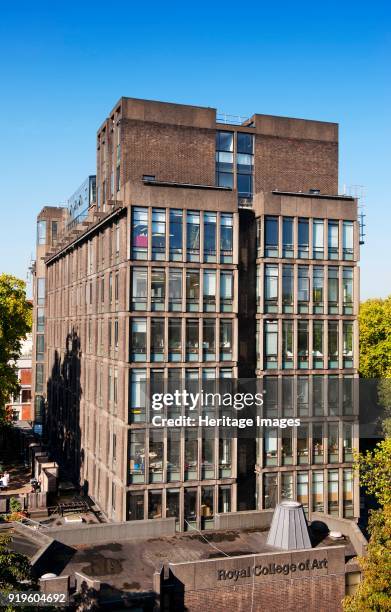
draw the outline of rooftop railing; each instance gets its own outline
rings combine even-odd
[[[243,116],[233,115],[221,112],[222,113],[217,113],[217,122],[220,123],[230,125],[241,125],[245,124],[250,121],[250,117]]]

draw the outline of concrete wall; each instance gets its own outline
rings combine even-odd
[[[60,528],[49,528],[46,533],[55,539],[64,544],[72,546],[78,544],[97,544],[108,542],[120,541],[129,539],[168,536],[175,536],[175,518],[168,518],[162,519],[139,521],[134,521],[112,524],[101,524],[80,526],[76,527],[72,526],[63,526]]]
[[[358,555],[365,556],[367,552],[367,541],[366,539],[357,525],[354,521],[324,514],[314,512],[316,513],[312,513],[312,521],[320,521],[326,524],[330,531],[338,531],[349,538]]]
[[[262,530],[267,530],[270,526],[274,510],[265,510],[261,511],[255,510],[253,511],[243,511],[220,514],[215,515],[215,529],[251,529],[256,528]]]

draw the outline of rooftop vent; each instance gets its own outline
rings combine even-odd
[[[309,189],[309,193],[315,195],[319,195],[320,193],[320,189],[316,189],[312,188],[314,189]]]
[[[267,545],[286,550],[294,550],[311,549],[312,547],[309,535],[307,523],[302,504],[294,501],[284,501],[276,506],[267,540]]]

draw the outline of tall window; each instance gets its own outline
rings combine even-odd
[[[163,431],[153,427],[149,432],[149,482],[151,483],[162,482],[163,476]],[[161,504],[160,507],[160,513],[157,511],[161,519]]]
[[[165,251],[166,229],[166,214],[165,209],[152,209],[152,259],[157,260],[165,260]]]
[[[191,429],[187,429],[185,432],[185,480],[193,480],[197,479],[198,473],[198,447],[197,430]]]
[[[133,259],[147,259],[148,241],[148,208],[139,208],[135,207],[132,212],[132,253]]]
[[[339,282],[338,267],[328,267],[328,310],[329,314],[338,314],[339,287]]]
[[[183,243],[183,211],[178,209],[170,209],[170,230],[169,243],[170,261],[182,261]]]
[[[163,361],[164,355],[164,319],[162,318],[151,319],[151,361]]]
[[[266,264],[264,270],[265,268],[265,284],[264,288],[265,298],[265,312],[277,312],[278,306],[278,265],[272,265]]]
[[[284,264],[282,270],[282,297],[283,313],[293,313],[293,266]]]
[[[133,270],[132,295],[132,310],[147,310],[147,268],[140,268],[134,267]]]
[[[297,472],[297,501],[302,504],[305,512],[307,515],[308,511],[309,498],[308,491],[308,472]]]
[[[353,462],[353,427],[352,423],[343,423],[343,462]]]
[[[253,135],[239,132],[237,134],[237,188],[239,196],[251,198],[253,193],[253,183],[252,179],[253,167]]]
[[[309,416],[309,376],[298,376],[297,379],[297,410],[298,416],[303,417]]]
[[[319,219],[313,219],[313,259],[324,259],[324,224],[323,220]]]
[[[188,261],[199,261],[200,247],[200,216],[199,212],[187,211],[187,257]]]
[[[328,470],[328,514],[335,516],[339,516],[339,477],[338,470]]]
[[[174,268],[170,268],[169,271],[169,297],[168,295],[169,302],[169,311],[178,311],[182,310],[182,271]]]
[[[293,369],[293,321],[284,319],[282,322],[282,365],[284,369]]]
[[[143,319],[132,319],[131,326],[131,361],[146,361],[146,334],[147,322],[145,318]]]
[[[186,319],[186,361],[199,361],[199,326],[198,319]]]
[[[312,386],[313,408],[313,416],[324,416],[324,376],[314,376],[312,379]]]
[[[286,500],[293,500],[293,473],[289,472],[282,472],[281,477],[281,499]]]
[[[209,479],[215,477],[214,462],[214,455],[215,445],[214,432],[208,428],[203,428],[202,434],[202,479]]]
[[[353,368],[353,322],[349,321],[343,321],[343,368]]]
[[[232,263],[233,259],[233,215],[230,213],[222,213],[220,216],[220,263]]]
[[[347,267],[343,267],[343,310],[344,314],[349,315],[353,314],[353,268]]]
[[[44,306],[45,304],[45,279],[44,277],[41,277],[37,278],[37,305],[40,306]]]
[[[232,443],[230,437],[220,437],[219,442],[219,478],[231,478],[232,458]]]
[[[353,260],[354,248],[354,226],[352,221],[343,221],[343,260]]]
[[[197,524],[197,488],[186,487],[184,490],[184,512],[185,530],[191,530],[195,528]]]
[[[293,455],[292,432],[292,428],[286,428],[281,430],[281,445],[282,461],[282,465],[293,465]]]
[[[216,361],[216,356],[215,319],[203,319],[203,356],[205,361]]]
[[[324,326],[323,321],[315,320],[313,322],[313,346],[312,350],[313,358],[313,369],[323,369],[324,365]]]
[[[187,311],[190,312],[199,311],[199,291],[200,287],[199,276],[199,270],[190,270],[186,269],[186,299]]]
[[[233,188],[233,153],[234,147],[233,142],[234,136],[233,132],[228,132],[218,131],[216,134],[216,182],[218,186],[228,187]]]
[[[300,218],[298,222],[298,257],[307,259],[309,256],[309,220],[305,218]]]
[[[278,257],[278,233],[279,235],[278,226],[278,217],[265,217],[265,257]]]
[[[328,365],[329,369],[338,369],[338,360],[339,356],[338,345],[338,322],[328,320],[328,348],[329,358]]]
[[[156,268],[152,269],[151,278],[151,307],[153,311],[163,311],[165,308],[165,268]]]
[[[312,435],[313,455],[313,459],[312,464],[324,464],[324,458],[323,435],[323,424],[314,423],[312,429]]]
[[[324,475],[323,471],[313,471],[312,474],[312,490],[313,512],[324,512]]]
[[[298,323],[298,367],[301,369],[308,369],[309,365],[308,360],[309,350],[308,327],[308,321],[299,320]]]
[[[216,213],[212,213],[204,212],[204,262],[216,262],[216,225],[217,217]]]
[[[322,314],[324,310],[324,271],[322,267],[313,267],[313,310],[314,314]]]
[[[232,319],[220,319],[220,361],[232,361]]]
[[[176,481],[180,480],[180,431],[177,429],[168,429],[167,434],[167,477],[168,481]]]
[[[288,258],[293,257],[293,218],[287,217],[283,217],[283,257]]]
[[[328,258],[332,260],[338,260],[339,242],[339,221],[332,221],[328,220]]]
[[[277,441],[278,443],[277,429],[271,428],[266,428],[264,435],[264,466],[277,466],[278,462],[277,451]]]
[[[218,509],[219,513],[231,512],[231,485],[223,485],[219,486],[218,497]]]
[[[182,323],[181,319],[169,318],[168,321],[168,353],[169,361],[181,361],[181,357],[182,331]]]
[[[145,431],[136,429],[129,432],[129,464],[130,482],[136,484],[145,482]],[[132,516],[134,521],[136,517]]]
[[[129,413],[129,418],[130,422],[146,422],[146,371],[139,369],[132,369],[130,373],[131,383]],[[143,444],[144,446],[144,439]]]
[[[216,270],[203,270],[203,310],[206,312],[216,312]]]
[[[264,352],[264,357],[265,369],[277,369],[278,344],[278,325],[277,321],[265,321],[265,329]]]
[[[37,244],[40,245],[45,245],[46,243],[46,221],[38,221],[37,226]]]
[[[233,273],[230,271],[220,271],[220,312],[232,312],[233,298]]]
[[[309,305],[310,288],[309,279],[309,270],[308,266],[298,266],[298,308],[300,313],[308,313]]]
[[[350,469],[343,469],[343,513],[345,518],[353,518],[354,513],[353,510],[353,471]]]
[[[263,476],[263,509],[270,509],[275,507],[277,502],[277,473],[265,473]]]

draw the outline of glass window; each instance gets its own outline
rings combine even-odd
[[[267,418],[274,418],[278,417],[278,378],[274,376],[266,376],[263,378],[264,392],[264,413]]]
[[[227,131],[228,132],[221,131],[216,132],[216,150],[222,151],[233,152],[233,139],[234,133]]]
[[[44,335],[42,334],[37,334],[36,337],[36,360],[39,361],[43,361],[44,359],[44,346],[45,344],[44,339]]]
[[[218,509],[219,513],[231,512],[231,486],[223,485],[225,486],[219,486],[219,492]]]
[[[131,326],[131,361],[146,361],[146,337],[147,323],[146,319],[132,319]]]
[[[270,509],[275,507],[277,502],[277,474],[275,473],[263,474],[263,509]]]
[[[229,271],[220,271],[220,312],[232,312],[233,296],[233,272]]]
[[[353,471],[350,469],[343,469],[343,512],[345,518],[353,518],[354,514],[353,509]]]
[[[151,307],[153,311],[163,311],[165,308],[165,268],[156,268],[152,269],[151,278]]]
[[[339,463],[339,444],[338,423],[328,423],[328,463]]]
[[[294,364],[293,359],[293,321],[284,319],[282,322],[282,365],[284,369],[292,369]]]
[[[337,369],[338,367],[339,350],[338,349],[338,322],[328,320],[328,345],[329,361],[328,365],[329,369]]]
[[[45,278],[43,277],[39,277],[41,278],[37,278],[37,305],[40,306],[44,306],[45,304]]]
[[[198,445],[197,430],[191,429],[187,429],[185,432],[185,480],[197,480],[198,476]]]
[[[354,380],[352,376],[344,376],[342,379],[342,391],[343,413],[345,415],[351,415],[355,413],[354,406]]]
[[[147,259],[148,239],[148,208],[136,208],[138,207],[132,209],[132,255],[134,259]]]
[[[221,187],[231,188],[232,190],[233,186],[233,173],[221,172],[217,172],[217,185]],[[228,154],[230,159],[234,159],[232,154]],[[223,154],[219,153],[220,157]]]
[[[233,149],[234,147],[233,142],[234,136],[233,132],[219,132],[216,133],[216,182],[218,186],[228,187],[233,188]]]
[[[268,263],[265,267],[265,284],[264,288],[265,300],[265,312],[277,312],[278,306],[278,265],[268,265]]]
[[[257,218],[256,221],[256,243],[257,257],[261,257],[262,239],[262,227],[261,218]]]
[[[216,262],[216,225],[217,217],[216,213],[210,213],[204,212],[204,261],[209,262]]]
[[[309,220],[304,218],[300,218],[298,222],[298,258],[308,258],[309,254]]]
[[[281,500],[293,500],[293,473],[289,472],[281,472]]]
[[[308,472],[297,472],[297,501],[303,504],[303,507],[306,514],[308,513],[309,504],[308,487]]]
[[[182,361],[181,357],[182,355],[182,319],[170,318],[168,320],[168,355],[169,361]]]
[[[203,486],[201,489],[201,529],[214,529],[214,487],[207,487]]]
[[[324,273],[322,267],[313,267],[313,312],[316,314],[322,314],[324,309]]]
[[[292,429],[286,428],[281,430],[281,443],[282,461],[282,465],[292,465],[293,461],[293,456],[292,433]]]
[[[313,320],[313,348],[312,352],[313,356],[313,369],[323,369],[324,365],[324,359],[323,361],[324,353],[324,326],[323,321],[317,321]]]
[[[353,462],[353,427],[352,423],[343,423],[343,462]]]
[[[293,266],[284,264],[282,271],[282,291],[283,313],[289,313],[293,312]]]
[[[144,491],[138,492],[131,491],[127,493],[128,507],[127,520],[144,520]]]
[[[130,373],[131,386],[130,395],[130,401],[129,412],[130,422],[145,422],[146,418],[146,370],[134,369]]]
[[[298,367],[302,369],[308,369],[309,365],[308,361],[309,349],[308,323],[308,321],[299,320],[298,323]]]
[[[338,221],[332,221],[328,220],[328,258],[334,260],[338,259],[339,241],[339,225]]]
[[[265,339],[264,352],[265,354],[264,359],[265,365],[265,369],[273,369],[277,368],[278,344],[278,325],[277,321],[265,321]]]
[[[132,310],[147,310],[147,268],[140,268],[134,267],[133,270],[132,298]]]
[[[176,517],[176,530],[179,531],[180,529],[179,521],[180,507],[180,494],[178,489],[167,489],[166,496],[166,517]]]
[[[324,416],[324,376],[314,376],[312,380],[313,388],[312,392],[313,404],[313,416]]]
[[[343,310],[344,314],[349,315],[353,314],[353,268],[343,267]]]
[[[331,416],[338,415],[340,411],[339,408],[339,395],[340,397],[339,388],[339,380],[338,376],[328,376],[327,379],[328,385],[327,389],[328,415]]]
[[[232,440],[228,437],[221,437],[219,440],[219,478],[231,478],[232,458]],[[220,435],[222,435],[222,431]]]
[[[38,221],[37,226],[37,244],[40,245],[45,245],[46,243],[46,221]]]
[[[186,270],[186,293],[187,311],[199,311],[199,271],[195,270]]]
[[[271,428],[266,428],[264,434],[264,465],[269,466],[277,466],[278,462],[277,453],[277,444],[278,442],[277,429]]]
[[[197,524],[197,488],[188,488],[188,487],[184,489],[184,514],[185,530],[191,530],[195,528]]]
[[[312,432],[313,456],[312,464],[324,464],[323,436],[323,425],[315,423],[314,422]]]
[[[199,261],[200,237],[200,214],[197,212],[187,211],[187,257],[188,261]]]
[[[246,197],[248,198],[252,196],[253,190],[253,178],[251,174],[237,174],[237,186],[238,194],[242,197]],[[250,165],[249,168],[253,168]],[[240,167],[243,168],[243,166]],[[248,157],[250,156],[245,156]]]
[[[162,482],[163,476],[163,431],[156,428],[149,429],[149,483]]]
[[[172,269],[172,267],[169,271],[169,311],[182,311],[182,270]]]
[[[278,257],[278,217],[265,217],[265,257]]]
[[[308,464],[309,462],[309,454],[308,425],[301,425],[297,430],[297,459],[299,465]]]
[[[164,318],[151,319],[151,361],[163,361],[164,353]]]
[[[309,276],[309,270],[308,266],[298,266],[298,307],[300,313],[308,313],[308,305],[310,293]]]
[[[338,267],[328,267],[328,310],[329,314],[338,314],[339,287],[338,272]]]
[[[186,319],[186,361],[199,361],[199,324],[198,319]]]
[[[353,260],[354,246],[354,226],[352,221],[343,221],[343,260]]]
[[[229,213],[225,214],[222,213],[220,216],[220,263],[232,263],[233,251],[233,215]]]
[[[319,219],[313,219],[313,259],[324,259],[324,221]]]
[[[294,412],[293,403],[293,396],[294,378],[291,376],[282,376],[282,411],[284,417],[288,417],[293,416]]]
[[[308,376],[299,376],[297,379],[297,410],[298,416],[309,416],[309,380]]]
[[[148,490],[148,519],[157,519],[162,518],[162,490]]]
[[[216,270],[203,270],[203,310],[209,312],[216,312]]]
[[[152,259],[157,260],[164,260],[165,258],[166,225],[166,213],[165,209],[152,209]]]
[[[173,429],[169,428],[167,431],[167,478],[169,482],[181,480],[180,473],[180,431],[177,429]]]
[[[343,368],[353,368],[353,322],[349,321],[343,321]]]
[[[170,209],[170,235],[169,239],[170,261],[182,261],[183,243],[183,211],[176,209]]]
[[[340,515],[339,514],[339,477],[338,470],[328,470],[328,514],[336,516]]]
[[[130,483],[145,483],[145,430],[131,430],[129,433],[129,461]]]
[[[241,132],[237,132],[237,152],[239,153],[252,155],[254,146],[253,140],[254,138],[252,134],[245,133]]]
[[[312,494],[313,512],[324,512],[324,476],[323,471],[313,471],[312,474]]]
[[[56,221],[52,221],[51,226],[51,230],[52,234],[51,239],[52,239],[52,243],[56,241],[57,240],[58,232],[58,222]]]
[[[44,332],[45,326],[45,309],[41,307],[37,307],[37,332]]]
[[[283,217],[283,257],[288,258],[292,258],[294,253],[293,248],[293,218],[287,217]]]
[[[210,479],[215,477],[214,464],[214,456],[215,446],[214,431],[208,428],[203,428],[202,433],[202,479]]]
[[[220,319],[220,361],[232,361],[232,320],[228,319]]]
[[[204,360],[209,361],[215,361],[216,358],[215,319],[203,319],[203,354]]]

